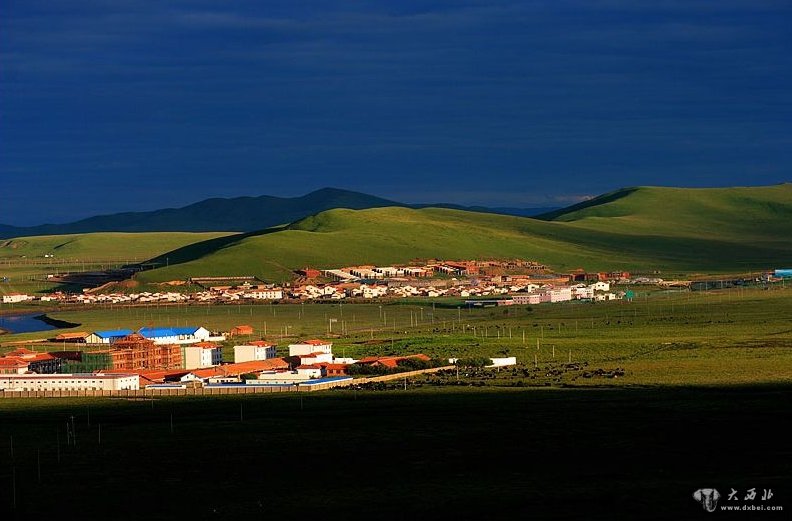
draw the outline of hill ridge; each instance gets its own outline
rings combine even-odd
[[[227,198],[213,197],[184,206],[139,212],[127,212],[95,216],[64,224],[48,224],[26,227],[19,227],[0,224],[0,238],[103,232],[203,232],[235,230],[241,232],[253,231],[281,224],[286,224],[328,209],[341,207],[360,209],[393,206],[422,208],[433,205],[404,203],[345,189],[326,187],[295,197],[280,197],[267,195]],[[438,206],[444,206],[498,213],[537,214],[549,209],[467,207],[438,202]]]

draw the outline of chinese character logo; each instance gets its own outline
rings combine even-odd
[[[714,512],[716,509],[717,503],[721,496],[719,492],[716,489],[708,488],[696,490],[693,494],[693,498],[700,503],[704,509],[709,512]]]

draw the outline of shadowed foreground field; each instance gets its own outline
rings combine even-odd
[[[152,401],[94,400],[0,400],[0,519],[35,519],[41,516],[87,519],[294,519],[315,516],[330,519],[713,519],[727,517],[726,512],[707,513],[691,498],[695,489],[713,487],[722,491],[772,488],[774,504],[786,507],[786,512],[764,512],[764,519],[789,519],[791,451],[788,438],[792,422],[787,412],[792,386],[763,387],[563,390],[420,390],[373,392],[336,391],[318,394]],[[77,433],[77,446],[66,446],[66,425],[73,415]],[[12,509],[12,486],[15,480],[17,508]],[[752,519],[749,515],[734,514],[733,518]],[[60,464],[56,441],[60,437]]]

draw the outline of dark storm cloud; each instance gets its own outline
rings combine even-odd
[[[350,188],[404,200],[527,206],[569,201],[626,185],[664,184],[692,186],[775,183],[790,179],[792,128],[790,53],[792,9],[787,2],[757,1],[698,2],[694,1],[416,2],[36,2],[7,2],[0,39],[2,179],[0,223],[27,223],[71,219],[95,213],[179,205],[207,197],[265,193],[295,195],[324,185]],[[80,206],[62,204],[65,188],[79,186]]]

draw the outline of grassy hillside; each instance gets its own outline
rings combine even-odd
[[[648,234],[653,235],[699,237],[716,234],[735,239],[742,235],[767,238],[772,242],[789,242],[790,229],[789,224],[792,220],[792,182],[780,185],[757,187],[691,189],[660,187],[643,187],[622,189],[567,208],[539,216],[539,219],[566,223],[579,228],[643,235]]]
[[[228,233],[220,232],[195,233],[177,232],[135,233],[121,233],[110,232],[102,233],[23,237],[4,240],[0,240],[0,259],[8,260],[25,258],[31,260],[43,257],[50,254],[54,256],[52,263],[60,261],[75,261],[116,260],[127,261],[136,259],[141,261],[188,244],[205,241]]]
[[[788,223],[792,221],[792,184],[772,187],[700,190],[656,188],[638,188],[604,202],[591,201],[584,207],[543,220],[441,209],[380,208],[360,211],[330,210],[278,229],[217,239],[168,253],[171,266],[143,274],[144,280],[168,280],[191,276],[248,274],[276,280],[286,276],[290,270],[301,266],[332,267],[361,263],[403,263],[415,258],[493,258],[516,257],[539,260],[560,271],[574,268],[682,271],[737,271],[765,269],[792,260]]]

